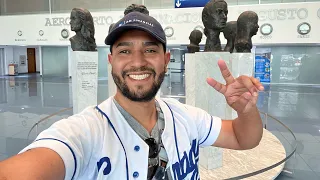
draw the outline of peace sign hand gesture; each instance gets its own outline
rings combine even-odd
[[[228,68],[226,64],[223,60],[219,60],[218,65],[222,74],[222,75],[226,82],[226,85],[221,84],[212,78],[207,78],[207,83],[220,93],[224,95],[229,106],[239,113],[247,113],[256,108],[256,104],[258,97],[258,92],[264,90],[264,88],[257,78],[245,76],[241,76],[235,79],[232,75]]]

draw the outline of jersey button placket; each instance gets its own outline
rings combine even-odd
[[[140,150],[140,145],[139,147],[138,145],[134,147],[134,150],[137,152],[141,151]]]
[[[139,177],[139,173],[138,172],[134,172],[133,175],[134,178],[138,178]]]

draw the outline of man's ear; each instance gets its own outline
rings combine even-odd
[[[165,55],[165,63],[166,67],[167,67],[170,61],[170,52],[166,52]]]
[[[112,63],[112,54],[110,54],[112,53],[108,54],[108,60],[111,65]]]

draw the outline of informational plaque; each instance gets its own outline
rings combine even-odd
[[[98,78],[98,52],[78,51],[71,51],[72,71],[72,83],[73,105],[73,113],[75,114],[79,113],[89,106],[97,105],[97,100]]]
[[[25,66],[26,64],[26,58],[27,60],[26,55],[20,55],[19,60],[20,58],[20,64],[21,66]]]

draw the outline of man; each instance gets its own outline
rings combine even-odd
[[[153,18],[138,12],[132,12],[116,23],[111,32],[106,39],[106,44],[110,45],[111,51],[109,58],[112,68],[112,75],[118,88],[115,96],[108,99],[96,107],[89,107],[81,113],[57,122],[38,136],[35,142],[26,148],[18,155],[0,163],[0,179],[42,179],[46,180],[79,179],[113,179],[117,180],[132,179],[199,179],[198,163],[199,159],[199,146],[214,146],[233,149],[250,149],[258,145],[262,135],[262,123],[256,105],[258,91],[263,89],[259,81],[251,77],[242,76],[235,79],[230,73],[224,61],[219,61],[219,66],[227,84],[223,85],[211,78],[207,79],[208,84],[225,96],[229,105],[238,112],[238,118],[233,121],[222,120],[217,117],[213,117],[204,111],[197,108],[182,104],[172,99],[159,99],[155,96],[163,80],[167,65],[170,60],[170,54],[166,52],[166,37],[160,24]]]

